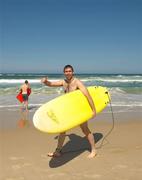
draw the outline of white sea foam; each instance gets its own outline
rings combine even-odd
[[[126,92],[120,88],[118,87],[114,87],[116,88],[109,88],[110,93],[113,94],[126,94]]]
[[[92,81],[90,82],[101,82],[116,83],[141,83],[142,81],[142,76],[126,77],[119,75],[120,76],[112,77],[86,77],[82,78],[81,76],[80,80],[81,78],[81,81],[85,82],[89,81],[88,82]],[[12,83],[14,84],[19,83],[17,84],[22,83],[24,83],[25,79],[0,79],[0,84],[3,83],[12,84]],[[31,83],[41,83],[41,79],[35,78],[33,79],[26,79]],[[55,81],[62,80],[57,78],[52,79],[54,78],[51,79],[50,77],[50,80]]]
[[[0,108],[14,108],[17,107],[15,108],[22,106],[19,104],[20,105],[15,104],[17,105],[9,104],[11,105],[0,105]],[[29,104],[29,109],[33,107],[37,107],[43,105],[43,103],[37,103],[39,104],[34,103],[36,104]]]
[[[133,107],[141,107],[138,109],[141,109],[142,105],[142,75],[125,75],[121,74],[115,75],[93,75],[89,74],[91,75],[77,75],[77,76],[80,80],[84,82],[85,86],[103,86],[107,87],[109,92],[110,92],[112,104],[113,107],[118,107],[123,110],[123,108],[126,109]],[[26,79],[30,82],[32,90],[31,96],[30,96],[29,100],[30,106],[35,107],[37,107],[54,98],[58,96],[63,94],[63,90],[60,86],[59,88],[44,86],[41,82],[41,77],[43,77],[47,75],[39,74],[34,75],[32,74],[7,74],[5,75],[1,74],[0,79],[0,108],[17,109],[20,105],[17,100],[16,96],[19,91],[20,86],[25,80]],[[53,81],[57,81],[64,78],[60,75],[49,75],[49,80]]]
[[[20,84],[25,82],[25,79],[0,79],[0,84],[5,84],[3,83],[10,84]],[[36,83],[34,84],[39,83],[41,84],[41,79],[26,79],[30,82],[29,83],[33,84]],[[58,79],[52,79],[52,81],[58,81]]]
[[[122,103],[112,103],[112,106],[117,107],[142,107],[142,103],[133,103],[129,104],[125,103],[120,102]]]

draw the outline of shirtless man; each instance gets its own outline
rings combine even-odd
[[[54,82],[48,81],[48,79],[47,78],[43,78],[42,77],[41,82],[48,86],[53,87],[58,87],[63,86],[65,94],[66,93],[79,89],[84,95],[87,99],[92,110],[92,117],[93,119],[96,115],[96,112],[94,104],[92,99],[87,89],[80,80],[74,77],[74,71],[72,66],[70,65],[66,65],[64,68],[64,74],[66,79]],[[82,124],[81,123],[80,127],[87,138],[90,144],[91,148],[91,152],[88,157],[91,158],[95,157],[96,153],[95,147],[95,143],[93,135],[89,129],[88,126],[87,122],[86,122]],[[51,153],[48,153],[48,156],[53,157],[57,157],[61,156],[61,152],[65,138],[65,132],[61,133],[60,134],[58,140],[57,148],[56,148],[55,152]]]
[[[23,104],[25,105],[26,111],[27,113],[28,111],[28,91],[27,93],[28,89],[29,88],[30,88],[29,82],[26,80],[25,82],[21,87],[22,94],[23,98]]]

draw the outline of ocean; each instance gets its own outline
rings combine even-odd
[[[19,91],[20,87],[25,80],[28,80],[31,86],[32,90],[32,94],[30,95],[29,102],[29,107],[32,109],[36,108],[54,98],[63,94],[64,93],[62,87],[48,87],[42,84],[41,83],[41,78],[47,76],[51,81],[55,81],[63,79],[65,77],[61,74],[46,74],[38,73],[40,74],[26,73],[27,74],[21,73],[1,73],[0,76],[0,109],[5,108],[6,108],[11,111],[15,111],[20,105],[21,104],[17,101],[16,96]],[[142,110],[142,74],[87,74],[76,74],[75,76],[81,80],[85,85],[86,86],[103,86],[107,87],[111,95],[112,107],[120,107],[118,108],[120,112],[126,111],[130,111],[134,109],[136,109],[140,111]],[[133,108],[133,107],[137,107],[138,108]]]

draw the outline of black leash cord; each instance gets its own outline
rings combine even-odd
[[[108,142],[106,138],[106,137],[110,135],[110,134],[114,128],[115,121],[114,118],[114,113],[113,112],[111,100],[107,91],[106,93],[108,96],[110,106],[112,118],[112,126],[108,133],[105,135],[99,147],[97,147],[97,149],[101,148],[103,145],[105,139],[107,142]]]

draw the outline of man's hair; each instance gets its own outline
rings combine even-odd
[[[63,70],[64,73],[65,71],[65,69],[70,68],[71,68],[74,73],[74,70],[72,66],[70,65],[66,65]]]
[[[25,80],[25,84],[28,84],[28,82],[29,81]]]

